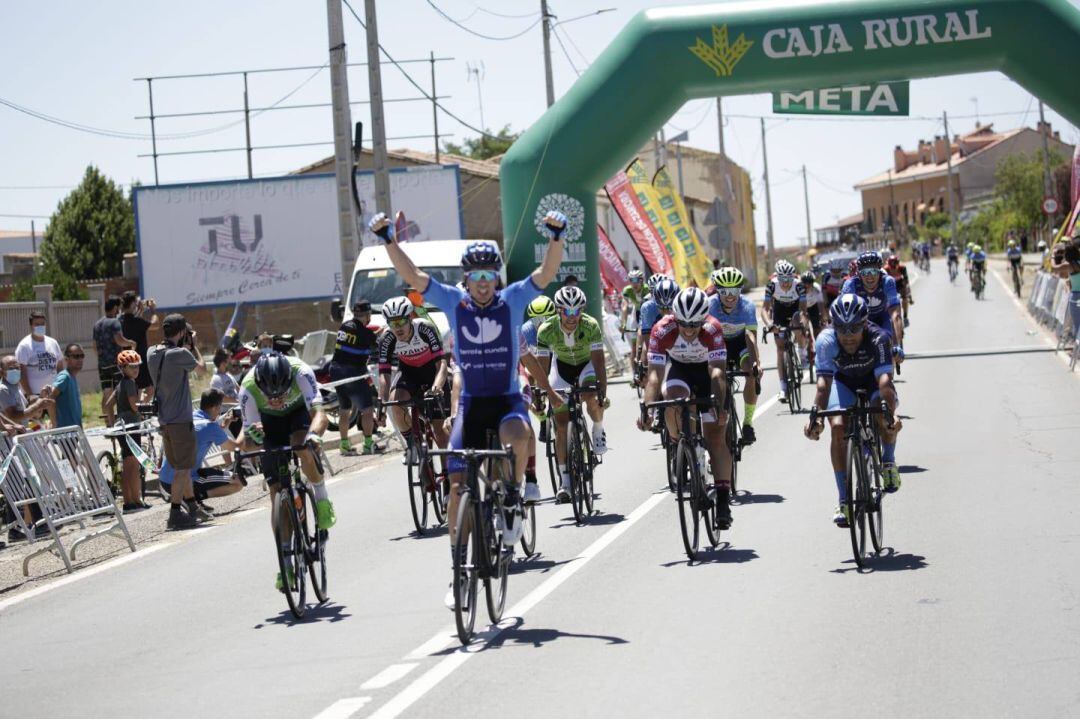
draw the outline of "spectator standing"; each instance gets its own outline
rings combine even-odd
[[[239,385],[235,378],[229,373],[230,355],[227,350],[220,348],[215,351],[213,358],[215,370],[209,387],[222,393],[224,399],[234,404],[237,400],[239,393]]]
[[[36,397],[32,402],[28,402],[22,387],[22,371],[18,360],[15,355],[6,355],[0,361],[0,370],[3,374],[0,378],[0,414],[4,416],[5,431],[8,425],[15,425],[24,430],[30,420],[40,418],[45,411],[55,403],[52,399]]]
[[[114,395],[116,409],[116,413],[124,425],[139,425],[142,418],[138,410],[139,391],[136,380],[143,360],[135,350],[124,350],[116,357],[121,376]],[[137,446],[141,446],[141,436],[132,434],[123,437],[119,442],[122,461],[121,478],[121,490],[124,498],[123,509],[125,513],[149,508],[142,498],[142,484],[140,476],[140,465],[128,440]]]
[[[16,354],[22,370],[21,386],[28,400],[35,398],[45,391],[47,397],[49,390],[44,389],[50,386],[57,375],[64,367],[60,345],[55,339],[47,335],[46,315],[41,311],[32,311],[29,320],[31,332],[18,343]],[[51,406],[47,408],[55,426],[56,417],[51,413],[55,410]]]
[[[51,395],[55,401],[55,427],[82,426],[82,402],[77,377],[83,366],[85,354],[81,345],[77,343],[70,343],[64,350],[65,368],[57,374],[53,382],[53,391]]]
[[[245,484],[226,467],[202,467],[205,458],[211,447],[216,445],[226,452],[239,448],[243,441],[243,437],[234,438],[220,423],[229,421],[228,417],[222,418],[223,394],[215,389],[208,389],[201,394],[200,409],[193,413],[193,424],[197,442],[195,466],[196,470],[193,479],[196,502],[201,502],[209,498],[228,496],[242,490]],[[164,488],[170,491],[176,474],[166,457],[159,474],[159,480]]]
[[[149,355],[144,365],[149,372],[155,389],[158,418],[163,436],[164,453],[175,473],[171,486],[170,497],[171,507],[166,529],[184,529],[194,527],[198,519],[211,519],[210,515],[196,505],[190,475],[195,466],[197,442],[193,422],[193,411],[188,377],[192,371],[201,372],[206,367],[195,343],[195,335],[182,314],[170,314],[164,318],[163,327],[165,341],[149,350]],[[182,501],[188,508],[187,514],[181,507]]]
[[[122,302],[123,312],[120,318],[123,335],[134,342],[134,348],[143,360],[137,382],[144,395],[144,400],[148,401],[153,397],[154,389],[147,365],[148,361],[148,340],[147,335],[149,330],[156,327],[158,323],[158,317],[155,312],[156,304],[154,299],[141,300],[137,292],[129,291],[124,293]]]
[[[329,368],[330,381],[359,377],[368,374],[368,364],[377,351],[378,340],[375,329],[369,326],[371,318],[371,304],[366,300],[357,300],[352,309],[352,317],[340,326],[334,351]],[[343,455],[352,455],[354,451],[348,438],[353,414],[353,406],[361,413],[361,426],[364,436],[363,454],[368,455],[376,452],[373,437],[375,423],[372,409],[374,400],[370,378],[360,379],[337,386],[336,391],[339,402],[339,412],[340,450]]]
[[[1060,242],[1054,246],[1051,259],[1051,271],[1061,278],[1069,281],[1071,290],[1069,302],[1070,316],[1073,328],[1074,340],[1080,342],[1080,222],[1074,229],[1071,242]]]
[[[92,332],[98,359],[98,372],[102,395],[101,402],[102,412],[105,417],[107,426],[115,422],[115,415],[112,409],[112,395],[120,379],[120,375],[116,361],[121,349],[135,348],[136,343],[124,336],[121,323],[117,317],[122,303],[120,297],[112,296],[105,301],[105,315],[94,324]]]

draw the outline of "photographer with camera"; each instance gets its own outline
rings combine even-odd
[[[126,291],[122,297],[122,311],[120,322],[123,337],[134,342],[134,349],[143,359],[139,374],[136,380],[137,385],[143,393],[143,400],[149,402],[153,396],[154,388],[147,369],[148,357],[148,331],[157,326],[156,301],[152,299],[141,299],[136,291]]]
[[[1072,240],[1060,242],[1053,247],[1050,270],[1059,277],[1070,281],[1070,287],[1071,291],[1069,305],[1074,338],[1080,338],[1080,223],[1073,227]]]
[[[170,491],[171,508],[166,529],[184,529],[194,527],[197,520],[212,520],[212,515],[198,507],[195,501],[190,475],[196,466],[197,440],[193,420],[192,402],[188,378],[190,371],[203,372],[205,363],[195,344],[195,334],[183,315],[175,313],[165,317],[163,324],[165,342],[150,349],[146,363],[155,391],[154,404],[163,437],[164,455],[175,472]],[[181,508],[181,501],[187,506],[187,514]]]

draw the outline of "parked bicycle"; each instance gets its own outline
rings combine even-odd
[[[696,560],[700,545],[700,530],[703,525],[710,546],[715,548],[719,542],[720,531],[714,504],[708,495],[705,477],[709,455],[702,435],[700,409],[715,409],[716,400],[683,397],[669,400],[662,400],[645,404],[643,408],[662,410],[668,407],[678,407],[681,411],[679,436],[676,441],[674,465],[674,477],[669,481],[675,484],[681,534],[686,555],[691,561]]]
[[[522,540],[524,545],[526,534],[531,534],[531,541],[535,543],[535,514],[532,507],[506,507],[507,484],[513,481],[513,450],[509,447],[498,449],[432,450],[431,455],[458,458],[466,463],[465,482],[461,488],[454,528],[453,564],[454,612],[458,637],[463,646],[472,642],[477,612],[477,598],[479,583],[483,581],[489,618],[492,623],[500,622],[505,607],[509,572],[514,550],[503,545],[503,529],[506,525],[506,513],[525,510],[526,514],[514,517],[512,521],[524,521]],[[504,520],[496,521],[500,514]]]
[[[313,590],[319,603],[328,601],[325,547],[329,532],[317,529],[316,501],[313,491],[303,475],[296,452],[310,448],[321,473],[321,451],[307,444],[234,453],[234,471],[241,476],[243,459],[259,458],[264,471],[277,471],[278,492],[271,508],[276,552],[282,581],[281,591],[285,594],[290,611],[298,619],[302,619],[307,607],[305,574],[309,575]]]
[[[430,451],[437,448],[430,419],[437,414],[441,400],[427,392],[422,398],[382,402],[380,407],[400,406],[410,411],[412,423],[405,454],[409,496],[411,512],[417,534],[422,535],[429,525],[429,508],[434,517],[434,526],[442,525],[446,520],[446,497]]]
[[[847,482],[846,491],[846,504],[853,556],[858,567],[865,567],[867,528],[875,554],[881,552],[884,539],[883,503],[884,492],[882,476],[881,443],[875,415],[884,415],[886,424],[891,427],[894,419],[885,402],[872,407],[867,390],[857,390],[856,403],[850,408],[821,411],[815,406],[810,409],[810,424],[829,417],[845,417],[845,425]]]

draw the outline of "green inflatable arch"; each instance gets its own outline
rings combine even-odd
[[[1077,125],[1080,120],[1080,12],[1065,0],[988,0],[946,3],[940,0],[852,1],[749,0],[719,4],[654,9],[638,13],[572,88],[513,145],[502,161],[500,172],[505,245],[511,277],[521,277],[535,268],[544,244],[534,227],[546,211],[559,208],[570,217],[563,271],[578,274],[591,299],[590,312],[600,311],[595,194],[686,101],[701,98],[1001,70]]]

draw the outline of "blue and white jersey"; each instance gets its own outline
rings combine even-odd
[[[646,337],[649,335],[653,327],[662,318],[662,313],[659,306],[651,296],[641,304],[640,311],[639,335]]]
[[[954,245],[949,245],[947,249],[947,256],[950,258],[958,258],[958,248]]]
[[[971,256],[971,260],[973,264],[985,264],[987,257],[985,252],[980,251],[978,252],[973,252]]]
[[[519,393],[518,371],[521,318],[530,302],[542,293],[530,276],[495,293],[493,301],[486,307],[476,306],[467,291],[457,286],[443,284],[432,277],[423,293],[423,297],[445,313],[451,330],[455,360],[462,376],[462,396],[497,396]]]
[[[537,345],[537,337],[538,325],[532,319],[528,319],[521,326],[520,330],[523,342],[528,348],[530,352],[535,353]]]
[[[864,331],[862,341],[853,354],[847,353],[841,346],[833,328],[825,328],[816,339],[816,357],[815,364],[818,375],[822,377],[831,377],[846,384],[863,384],[871,378],[878,379],[884,374],[893,373],[892,345],[889,335],[872,323],[868,323]]]
[[[747,329],[756,332],[757,328],[757,321],[756,310],[753,302],[744,296],[740,296],[737,304],[731,313],[725,312],[719,295],[715,295],[710,298],[709,307],[709,314],[720,322],[725,340],[744,336]]]
[[[869,311],[869,320],[883,329],[891,336],[892,332],[892,324],[889,311],[892,307],[901,306],[901,301],[894,279],[883,271],[879,271],[880,275],[878,286],[874,292],[869,292],[864,285],[862,279],[857,275],[846,280],[842,289],[842,294],[852,293],[857,295],[866,301]]]
[[[1019,262],[1022,258],[1022,251],[1017,246],[1012,248],[1007,248],[1006,253],[1007,257],[1010,261]]]

